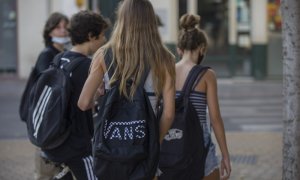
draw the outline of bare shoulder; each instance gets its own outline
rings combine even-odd
[[[203,78],[209,81],[216,81],[216,74],[214,70],[210,68],[209,68],[204,75]]]
[[[212,79],[216,79],[216,73],[213,69],[209,68],[210,69],[207,69],[206,73],[203,75],[207,78]]]
[[[104,70],[106,69],[105,63],[104,61],[105,49],[103,48],[99,48],[95,53],[92,60],[92,68],[98,69],[100,68]]]
[[[104,60],[105,50],[103,47],[101,48],[99,48],[95,53],[93,57],[93,62],[94,60],[97,61],[103,61]]]

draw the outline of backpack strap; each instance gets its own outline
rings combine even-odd
[[[67,73],[71,73],[80,63],[82,59],[82,57],[76,57],[76,58],[71,60],[67,59],[62,59],[64,55],[64,52],[62,52],[55,56],[55,57],[52,63],[56,68],[60,68],[64,69]],[[61,64],[62,60],[63,60],[67,63]]]
[[[54,58],[51,64],[53,66],[58,68],[60,64],[61,57],[64,55],[64,52],[62,52],[54,56]]]
[[[204,66],[203,69],[198,76],[193,85],[191,91],[194,90],[200,81],[201,79],[204,75],[207,70],[211,68],[207,66]]]
[[[70,62],[64,66],[63,67],[66,71],[67,72],[72,72],[75,68],[79,66],[79,65],[82,61],[82,57],[76,57],[76,58],[71,60],[71,62]]]
[[[183,95],[184,97],[188,97],[193,88],[193,86],[195,83],[200,73],[202,74],[200,78],[201,78],[204,73],[203,74],[202,72],[208,69],[210,67],[204,67],[199,65],[195,65],[190,71],[187,77],[183,87],[182,89]],[[198,79],[198,80],[199,81],[201,79]]]
[[[112,50],[111,48],[108,48],[105,54],[104,59],[106,67],[106,68],[108,72],[108,73],[109,78],[110,80],[113,75],[115,70],[115,66],[116,65],[112,64],[113,57]]]
[[[115,70],[115,66],[114,62],[112,65],[113,54],[112,56],[112,49],[110,48],[108,48],[105,54],[104,59],[108,73],[109,78],[111,79],[112,75],[113,76]],[[140,84],[142,88],[143,88],[148,76],[149,72],[150,72],[150,68],[147,66],[145,69],[145,71],[142,77],[141,78]]]
[[[183,89],[182,89],[184,101],[188,102],[190,93],[192,91],[199,82],[205,73],[210,67],[207,66],[195,65],[191,70],[189,73],[184,85]],[[208,143],[205,147],[205,151],[204,152],[206,158],[211,142],[211,140],[210,139]]]

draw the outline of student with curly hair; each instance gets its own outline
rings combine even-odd
[[[90,56],[102,45],[104,44],[106,40],[103,32],[108,28],[108,22],[100,15],[90,11],[80,11],[72,16],[70,22],[69,33],[73,47],[68,51],[66,51],[59,55],[61,65],[64,65],[64,61],[69,62],[80,59],[79,65],[72,71],[71,75],[72,93],[70,97],[68,119],[71,125],[71,133],[65,142],[61,145],[54,149],[43,149],[48,159],[57,163],[62,163],[69,167],[74,177],[78,180],[85,180],[96,179],[92,170],[92,160],[91,156],[92,152],[91,148],[91,140],[93,136],[93,122],[91,110],[87,111],[81,111],[77,106],[77,102],[83,86],[86,80],[91,62]]]

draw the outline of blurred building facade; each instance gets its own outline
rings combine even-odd
[[[219,77],[248,77],[256,79],[272,78],[276,79],[280,79],[282,75],[281,32],[281,18],[279,8],[280,4],[280,0],[162,0],[150,0],[154,7],[156,13],[163,24],[159,29],[163,40],[170,49],[176,55],[176,47],[178,31],[178,21],[180,16],[186,13],[192,13],[201,15],[201,28],[207,32],[209,39],[209,49],[204,63],[215,68]],[[0,73],[14,73],[21,78],[25,78],[29,75],[31,68],[35,62],[38,54],[43,48],[42,29],[45,22],[50,13],[58,11],[70,16],[74,13],[82,9],[90,9],[101,13],[113,22],[115,21],[115,10],[120,0],[25,0],[1,0],[0,7]]]
[[[27,78],[33,65],[34,65],[38,55],[44,47],[43,39],[42,37],[43,27],[48,17],[51,13],[56,11],[61,12],[70,17],[73,14],[81,9],[87,9],[89,5],[88,1],[82,0],[1,0],[0,7],[0,73],[7,73],[14,74],[20,78]]]

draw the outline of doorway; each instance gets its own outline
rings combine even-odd
[[[17,21],[16,0],[2,0],[0,4],[0,20],[1,24],[0,29],[0,73],[15,73],[17,69]]]

